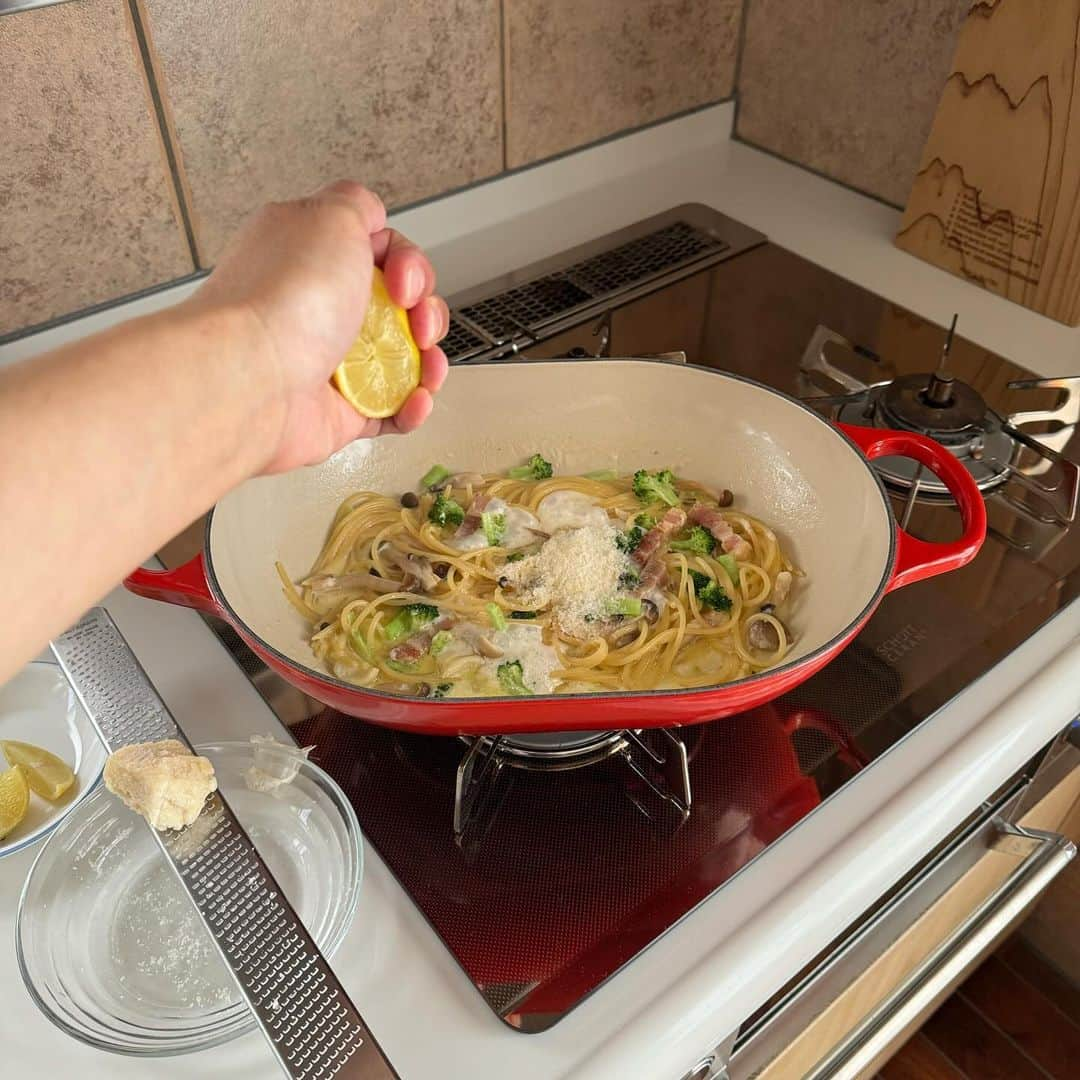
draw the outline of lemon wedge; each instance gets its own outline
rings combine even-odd
[[[390,299],[382,272],[374,267],[371,300],[358,338],[334,373],[333,380],[339,391],[358,412],[367,417],[378,419],[390,417],[396,414],[419,383],[421,375],[420,354],[410,329],[407,313]]]
[[[18,765],[14,765],[6,771],[0,774],[0,840],[21,823],[27,812],[29,804],[29,788],[26,776]]]
[[[0,747],[9,765],[19,767],[24,771],[26,780],[33,791],[40,796],[51,801],[59,799],[72,785],[75,779],[74,773],[66,763],[51,752],[28,743],[10,740],[6,741],[0,740]]]

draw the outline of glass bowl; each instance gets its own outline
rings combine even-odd
[[[154,840],[149,826],[101,786],[54,830],[33,864],[18,904],[16,943],[20,970],[32,997],[49,1019],[73,1037],[101,1049],[132,1055],[158,1056],[191,1052],[228,1041],[252,1029],[256,1024],[197,914]],[[252,743],[201,744],[195,750],[213,762],[219,788],[323,953],[331,958],[351,924],[357,907],[362,870],[361,834],[354,810],[336,783],[319,766],[305,760],[295,778],[270,792],[250,790],[243,776],[255,757]]]

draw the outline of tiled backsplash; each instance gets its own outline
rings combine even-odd
[[[339,176],[359,177],[397,208],[732,95],[742,0],[276,0],[73,0],[62,5],[0,16],[0,339],[51,319],[210,267],[237,223],[262,201],[296,195]]]
[[[339,175],[361,178],[398,208],[733,95],[738,70],[738,136],[899,205],[906,197],[951,59],[956,32],[972,0],[429,0],[75,0],[0,17],[0,339],[53,319],[172,281],[212,266],[229,234],[250,210],[266,200],[293,196]]]
[[[0,17],[0,334],[189,274],[195,269],[183,231],[161,139],[148,98],[143,69],[134,45],[127,0],[90,0]]]
[[[617,131],[632,128],[732,96],[743,0],[587,0],[503,0],[506,71],[506,154],[509,167],[522,166],[596,140]]]
[[[737,136],[898,206],[905,204],[949,69],[958,31],[973,0],[749,0],[738,91]]]

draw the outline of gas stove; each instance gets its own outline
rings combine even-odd
[[[497,362],[509,357],[655,356],[734,371],[802,399],[836,419],[924,431],[951,448],[973,473],[987,502],[991,533],[980,556],[966,569],[889,594],[853,644],[823,671],[788,696],[752,713],[677,731],[594,733],[459,740],[414,736],[358,723],[309,700],[265,668],[223,623],[213,627],[277,715],[343,787],[355,806],[364,833],[496,1015],[522,1033],[548,1029],[867,767],[889,767],[878,759],[1007,656],[1080,592],[1080,529],[1077,518],[1080,380],[1044,380],[948,331],[768,242],[765,237],[707,208],[687,205],[455,297],[447,349],[453,363]],[[887,458],[879,463],[899,521],[924,540],[943,541],[959,535],[958,514],[934,478]],[[161,553],[167,566],[193,555],[198,531]]]

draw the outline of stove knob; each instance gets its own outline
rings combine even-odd
[[[714,1055],[710,1055],[696,1064],[681,1080],[709,1080],[714,1076],[713,1069],[716,1059]]]

